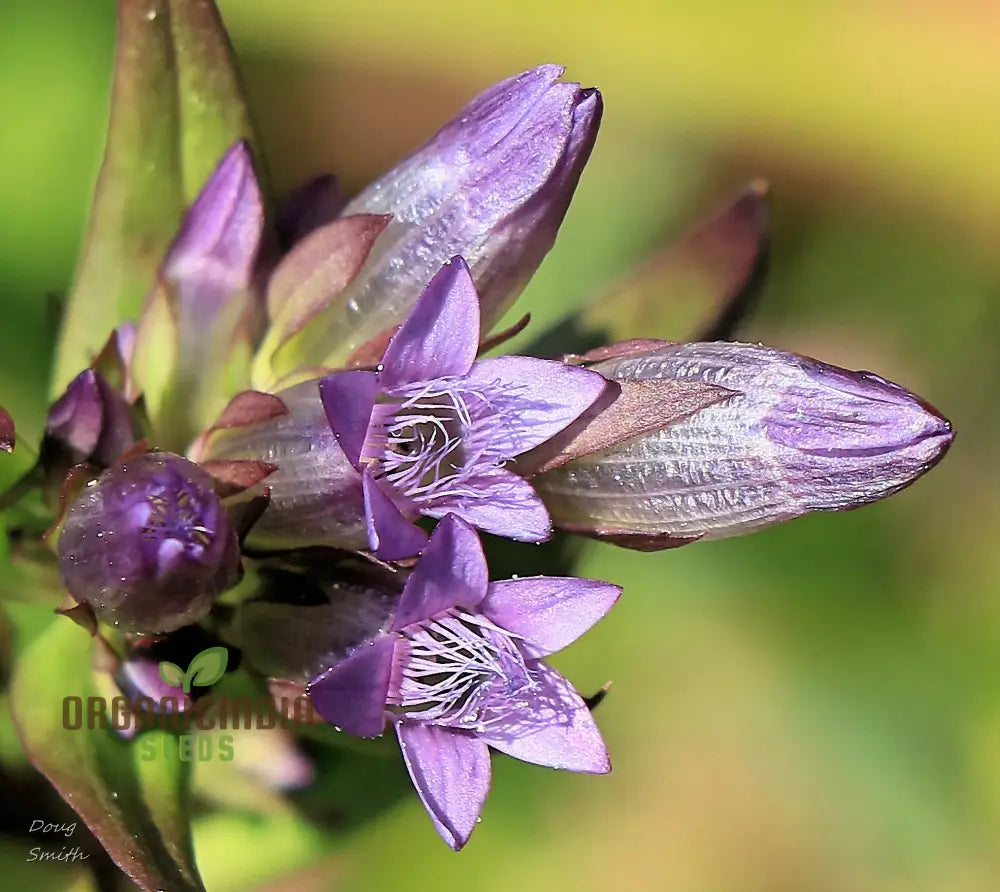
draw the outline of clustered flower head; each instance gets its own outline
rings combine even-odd
[[[397,734],[411,778],[440,835],[455,849],[465,845],[490,787],[489,747],[535,764],[589,773],[605,773],[611,769],[607,751],[586,703],[569,682],[539,659],[569,644],[605,614],[621,594],[618,586],[586,579],[538,577],[489,582],[486,560],[474,530],[455,514],[448,514],[435,529],[404,587],[395,614],[383,630],[361,642],[310,683],[309,690],[318,712],[335,726],[363,738],[381,735],[389,722]]]
[[[60,494],[53,542],[70,602],[63,609],[119,652],[131,685],[157,686],[156,675],[134,657],[198,626],[244,652],[242,669],[261,686],[298,685],[335,735],[396,735],[413,784],[441,837],[456,850],[468,840],[490,787],[490,748],[528,762],[590,774],[610,771],[610,758],[587,701],[543,659],[576,639],[606,614],[621,593],[612,583],[554,575],[492,581],[478,530],[522,542],[543,542],[558,529],[645,551],[742,533],[814,511],[852,508],[899,491],[933,466],[951,444],[950,424],[926,403],[891,381],[759,345],[635,340],[558,358],[481,354],[504,341],[489,334],[551,246],[597,135],[603,105],[599,92],[561,81],[562,68],[547,64],[502,82],[478,97],[422,147],[346,205],[323,179],[294,195],[269,218],[248,143],[233,144],[193,202],[154,279],[141,318],[124,321],[90,368],[82,369],[51,408],[37,473]],[[4,412],[0,447],[14,448],[14,426]]]

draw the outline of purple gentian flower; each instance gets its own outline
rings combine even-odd
[[[420,514],[440,518],[451,511],[483,530],[522,541],[542,541],[551,535],[550,517],[529,483],[503,467],[505,462],[555,436],[595,402],[609,385],[602,375],[558,362],[515,355],[476,361],[479,344],[479,303],[469,270],[462,258],[454,258],[439,271],[389,344],[377,371],[356,370],[328,375],[318,385],[329,422],[348,459],[362,472],[369,544],[381,559],[399,559],[418,553],[427,535],[411,522]]]
[[[395,616],[383,634],[357,646],[352,653],[310,682],[309,692],[317,712],[336,727],[363,738],[382,734],[388,720],[393,724],[413,783],[439,834],[454,850],[463,847],[474,826],[490,786],[490,747],[527,762],[584,773],[607,773],[611,768],[604,742],[585,702],[566,679],[539,659],[571,643],[606,614],[621,593],[619,586],[588,579],[541,577],[489,582],[486,561],[474,529],[451,514],[439,524],[406,583]]]
[[[205,470],[181,457],[167,453],[147,453],[121,462],[102,473],[68,509],[58,541],[58,553],[63,581],[75,599],[88,604],[98,618],[122,627],[125,632],[149,634],[170,631],[193,622],[207,614],[216,596],[236,582],[240,564],[240,551],[236,534]]]

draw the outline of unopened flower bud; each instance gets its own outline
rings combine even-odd
[[[63,394],[51,407],[46,424],[47,450],[57,449],[70,464],[88,461],[105,467],[121,456],[134,442],[130,408],[124,397],[109,384],[102,375],[93,369],[86,369],[74,378]]]
[[[244,377],[258,312],[252,286],[257,255],[263,233],[264,201],[256,176],[249,146],[242,141],[230,147],[193,203],[161,265],[159,276],[147,300],[137,331],[131,371],[134,385],[141,390],[157,442],[181,448],[222,409],[231,393],[229,384]]]
[[[731,395],[651,433],[571,461],[532,480],[559,527],[651,551],[701,538],[720,538],[744,533],[815,511],[849,509],[889,496],[916,480],[939,461],[954,438],[950,423],[914,394],[870,372],[854,372],[764,346],[718,342],[659,346],[649,351],[597,363],[590,367],[617,382],[678,380],[707,383],[731,391]]]
[[[473,100],[432,139],[369,186],[343,209],[343,215],[388,214],[393,218],[358,275],[315,322],[287,345],[286,355],[278,365],[343,366],[355,350],[400,324],[440,266],[453,256],[462,255],[471,268],[482,301],[482,331],[488,331],[518,295],[550,249],[597,136],[603,107],[599,92],[561,81],[562,67],[545,64],[497,84]]]
[[[57,546],[64,583],[77,600],[88,604],[98,618],[131,632],[148,634],[169,631],[196,621],[206,614],[217,595],[234,583],[238,575],[240,556],[238,540],[208,474],[190,461],[169,453],[147,453],[111,467],[85,489],[68,510]]]

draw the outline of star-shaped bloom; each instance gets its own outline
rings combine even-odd
[[[396,732],[410,776],[441,837],[455,850],[464,846],[477,820],[490,785],[490,747],[527,762],[574,771],[599,774],[611,770],[607,751],[588,706],[568,681],[540,660],[575,640],[606,614],[621,593],[619,586],[588,579],[544,577],[489,582],[486,561],[474,529],[453,514],[438,525],[404,587],[396,613],[384,632],[359,644],[354,650],[311,682],[308,690],[318,714],[343,731],[362,737],[380,736],[389,720]]]
[[[453,512],[480,529],[521,541],[544,541],[551,533],[549,514],[529,483],[503,466],[506,462],[552,438],[589,408],[610,385],[602,375],[559,362],[520,356],[507,356],[477,361],[480,325],[478,297],[466,262],[456,257],[437,273],[389,344],[376,371],[356,370],[331,374],[320,382],[320,392],[330,426],[349,460],[362,473],[369,545],[381,559],[400,559],[417,553],[426,541],[426,534],[412,522],[421,514],[437,518]]]

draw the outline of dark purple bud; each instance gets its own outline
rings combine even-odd
[[[192,462],[171,453],[147,453],[113,466],[87,486],[67,512],[57,547],[64,584],[78,601],[87,603],[100,619],[133,633],[149,634],[170,631],[197,621],[208,612],[216,596],[237,581],[240,559],[238,540],[208,474]]]
[[[63,452],[71,464],[89,461],[100,466],[110,465],[134,444],[131,409],[124,397],[107,383],[101,374],[91,368],[76,376],[63,394],[51,407],[46,424],[46,437],[50,448],[54,447]]]
[[[894,494],[920,477],[942,458],[954,437],[949,422],[914,394],[871,373],[847,371],[812,359],[758,345],[715,343],[668,345],[598,363],[591,368],[620,383],[671,380],[715,385],[734,393],[653,432],[598,453],[575,459],[532,480],[558,527],[648,550],[701,538],[720,538],[752,531],[814,511],[853,508]]]

